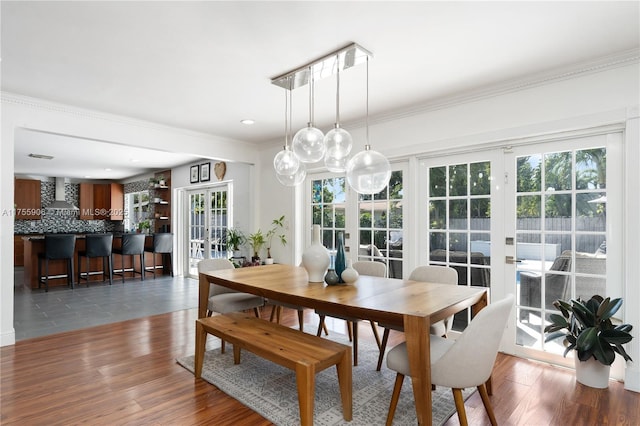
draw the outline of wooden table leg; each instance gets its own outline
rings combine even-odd
[[[196,378],[200,378],[202,373],[204,356],[206,341],[206,332],[203,325],[200,321],[196,320],[195,352],[194,367],[194,373]]]
[[[203,274],[199,274],[199,288],[198,311],[198,318],[202,318],[206,317],[206,312],[208,303],[209,289],[210,285],[207,277]]]
[[[432,425],[432,417],[431,385],[430,364],[429,318],[416,316],[404,315],[404,329],[406,340],[406,344],[412,380],[413,391],[415,402],[417,419],[419,425]]]

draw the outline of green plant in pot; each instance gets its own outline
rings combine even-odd
[[[279,233],[279,231],[284,230],[284,225],[285,215],[280,216],[282,217],[277,218],[272,221],[272,228],[266,233],[267,257],[264,263],[273,263],[270,250],[272,245],[273,238],[277,236],[280,242],[284,246],[286,246],[287,242],[285,233]]]
[[[550,324],[546,326],[544,330],[547,335],[545,341],[550,341],[564,336],[566,348],[564,354],[565,358],[570,351],[575,350],[576,377],[579,382],[592,387],[606,388],[608,384],[610,366],[614,362],[616,353],[620,354],[626,361],[632,361],[622,345],[631,341],[633,336],[629,333],[633,327],[629,324],[614,325],[612,318],[622,305],[622,299],[618,298],[612,300],[595,294],[591,299],[585,302],[580,298],[568,302],[560,300],[555,300],[554,305],[562,314],[550,314]]]
[[[149,220],[145,220],[139,223],[139,230],[143,233],[149,233],[150,229],[150,222]]]
[[[252,260],[254,263],[260,261],[260,253],[262,249],[266,242],[265,236],[259,228],[255,233],[250,234],[247,238],[248,242],[252,248],[253,252]]]
[[[226,241],[227,245],[227,250],[233,253],[233,257],[240,257],[240,248],[246,243],[246,238],[240,229],[228,228],[227,231]]]

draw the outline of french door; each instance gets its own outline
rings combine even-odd
[[[309,208],[307,217],[311,219],[309,225],[320,225],[322,232],[322,243],[331,253],[335,252],[338,232],[345,232],[345,250],[348,258],[355,262],[360,260],[386,263],[388,276],[394,278],[402,278],[404,266],[404,219],[406,208],[403,198],[405,192],[404,179],[406,172],[406,163],[392,164],[392,173],[389,185],[380,192],[373,195],[358,194],[349,187],[345,177],[330,173],[314,174],[306,180],[306,200]]]
[[[499,242],[502,238],[501,215],[502,196],[504,189],[500,179],[501,173],[501,153],[497,150],[489,152],[469,153],[420,160],[419,175],[419,201],[418,228],[420,232],[420,242],[418,252],[417,265],[438,265],[450,267],[458,272],[458,285],[493,288],[494,281],[501,282],[500,262],[496,259],[501,259],[503,247]],[[466,310],[456,314],[453,326],[454,331],[462,331],[470,321],[470,311]]]
[[[229,198],[229,191],[228,184],[187,191],[186,195],[187,199],[188,237],[185,241],[185,252],[189,254],[185,257],[188,263],[188,276],[198,277],[197,265],[200,260],[210,258],[228,258],[226,243],[227,227],[231,220],[231,208],[232,204]]]
[[[505,154],[505,164],[508,186],[505,219],[508,240],[513,254],[513,262],[505,266],[506,274],[516,294],[515,331],[513,350],[516,354],[545,360],[570,366],[574,360],[562,358],[565,348],[561,339],[547,342],[543,331],[551,313],[558,313],[552,302],[558,299],[568,300],[580,298],[586,301],[594,295],[621,297],[622,293],[620,272],[622,268],[620,218],[621,170],[620,165],[621,132],[581,136],[517,147]]]

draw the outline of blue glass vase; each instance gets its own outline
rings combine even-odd
[[[339,232],[337,236],[337,248],[335,262],[335,271],[339,278],[339,283],[345,283],[341,276],[343,271],[346,269],[346,263],[344,245],[344,241],[343,232]]]

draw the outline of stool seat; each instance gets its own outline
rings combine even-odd
[[[49,260],[67,260],[67,272],[66,276],[68,285],[74,288],[74,280],[73,273],[74,269],[73,262],[76,236],[73,234],[46,234],[44,240],[44,252],[38,254],[38,289],[43,281],[45,285],[45,292],[48,292],[49,268]],[[45,276],[42,275],[42,262],[45,261]]]
[[[109,284],[112,284],[113,269],[112,260],[112,252],[113,234],[87,234],[85,237],[85,250],[78,252],[78,280],[79,284],[82,279],[86,279],[88,288],[89,284],[89,278],[92,273],[90,270],[90,258],[102,258],[103,266],[101,271],[93,272],[103,275],[103,281],[105,281],[107,272],[108,270]],[[83,277],[81,262],[82,257],[86,258],[86,269],[85,276]]]
[[[121,247],[117,248],[113,248],[112,253],[120,255],[121,261],[121,269],[113,272],[114,275],[122,275],[122,281],[124,284],[125,278],[125,273],[127,270],[125,267],[125,256],[131,256],[132,267],[130,271],[134,274],[140,274],[142,282],[145,278],[144,246],[146,234],[130,233],[132,234],[123,234],[122,237]],[[140,271],[136,270],[135,265],[135,257],[139,255],[140,261]]]
[[[145,251],[152,253],[153,265],[146,268],[149,272],[152,272],[155,280],[156,268],[164,268],[164,261],[165,256],[168,257],[170,274],[173,278],[172,258],[173,246],[173,233],[157,233],[153,235],[153,246],[145,249]],[[156,254],[160,254],[161,260],[160,265],[156,264]]]

